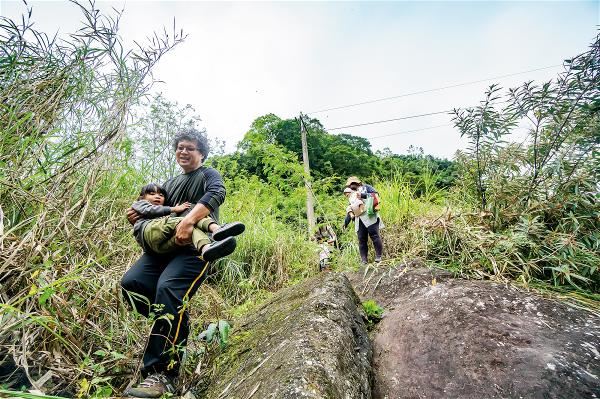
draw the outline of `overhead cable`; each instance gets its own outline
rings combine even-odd
[[[434,126],[423,128],[411,130],[403,131],[395,133],[388,134],[370,137],[364,137],[364,138],[369,140],[374,139],[393,136],[400,135],[408,134],[410,133],[422,131],[435,129],[443,127],[453,126],[453,124],[444,124],[442,125]]]
[[[352,125],[343,126],[332,128],[327,129],[325,130],[330,131],[342,129],[363,126],[384,123],[395,121],[410,119],[440,114],[447,114],[453,111],[451,110],[445,110],[443,111],[433,112],[429,113],[414,115],[384,120],[375,121]]]
[[[340,106],[309,112],[306,114],[315,114],[319,113],[364,105],[374,103],[421,94],[449,89],[457,87],[479,83],[492,80],[500,79],[504,78],[553,68],[560,66],[562,65],[560,64],[539,68],[514,73],[467,82],[445,86],[441,87],[418,91],[387,97],[365,101],[357,103]]]

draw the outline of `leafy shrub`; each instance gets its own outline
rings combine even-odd
[[[465,183],[461,186],[463,197],[472,199],[479,212],[479,217],[474,221],[491,241],[482,242],[482,247],[491,250],[484,255],[483,263],[496,274],[503,270],[510,270],[509,276],[521,277],[526,281],[535,278],[596,290],[600,289],[600,274],[597,266],[600,261],[600,220],[597,216],[600,212],[600,203],[598,193],[600,177],[600,158],[598,154],[600,143],[600,35],[598,35],[588,51],[565,62],[565,71],[554,80],[538,86],[531,82],[527,82],[503,96],[499,87],[492,85],[479,107],[455,111],[455,122],[462,135],[469,139],[471,147],[457,158]],[[516,128],[528,123],[525,139],[518,143],[507,141]],[[509,263],[504,267],[497,267],[501,263]],[[462,207],[470,206],[463,201]]]
[[[367,324],[370,326],[377,323],[382,319],[383,315],[384,309],[377,304],[376,301],[371,299],[372,300],[367,300],[362,303],[363,310],[365,314],[367,320]]]

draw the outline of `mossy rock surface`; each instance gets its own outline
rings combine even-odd
[[[215,377],[204,397],[213,399],[260,398],[371,398],[371,365],[372,349],[360,311],[360,303],[348,280],[343,274],[324,273],[296,286],[284,289],[254,313],[234,326],[229,348],[217,359]]]

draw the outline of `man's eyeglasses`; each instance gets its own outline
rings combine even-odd
[[[197,151],[197,148],[191,147],[181,146],[177,146],[176,151],[177,152],[182,152],[187,151],[188,153],[192,152]]]

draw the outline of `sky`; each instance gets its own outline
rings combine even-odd
[[[287,2],[97,1],[96,5],[102,12],[111,12],[112,7],[125,10],[121,20],[121,34],[125,41],[140,40],[175,23],[188,35],[185,41],[159,61],[153,76],[161,81],[152,89],[181,104],[192,104],[209,136],[225,140],[227,152],[234,150],[255,118],[272,112],[282,118],[294,118],[301,112],[319,119],[332,134],[346,133],[369,138],[374,150],[388,148],[396,154],[406,154],[410,146],[422,147],[425,153],[449,159],[467,143],[451,124],[451,116],[446,113],[341,129],[335,128],[436,112],[475,105],[482,99],[487,86],[495,82],[506,88],[515,87],[527,80],[547,81],[561,71],[563,60],[585,51],[597,34],[600,23],[600,1],[526,2]],[[81,13],[73,3],[58,1],[27,1],[33,9],[32,18],[38,28],[48,33],[69,33],[80,27]],[[452,88],[322,112],[316,111],[480,80],[486,81]],[[22,1],[0,0],[0,15],[15,19],[25,10]],[[504,76],[541,68],[546,69],[510,76]]]

